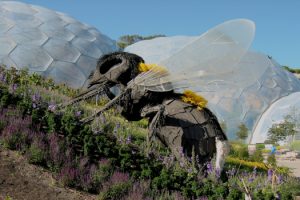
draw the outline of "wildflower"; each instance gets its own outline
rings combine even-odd
[[[78,117],[80,117],[82,113],[81,111],[77,111],[76,113],[75,111],[75,116]]]
[[[283,178],[282,175],[279,175],[277,180],[277,184],[281,184],[283,182]]]
[[[270,181],[272,181],[273,171],[272,169],[268,169],[268,181],[272,182]]]
[[[32,106],[34,109],[38,106],[34,103],[33,102]]]
[[[159,155],[158,160],[163,161],[164,160],[163,156]]]
[[[179,165],[180,163],[180,167],[184,167],[184,162],[182,161],[180,161]]]
[[[241,173],[243,177],[247,177],[248,175],[249,174],[245,171],[244,171]]]
[[[169,158],[170,162],[172,163],[174,160],[175,159],[173,155],[172,154]]]
[[[118,129],[117,126],[115,126],[113,132],[114,136],[117,136]]]
[[[6,75],[5,74],[1,74],[0,76],[0,80],[3,82],[6,82]]]
[[[114,184],[121,183],[125,183],[129,181],[129,175],[128,173],[124,173],[117,171],[115,171],[112,176],[110,180],[111,183]]]
[[[179,153],[181,157],[184,157],[183,147],[180,147],[179,149]]]
[[[34,102],[38,102],[40,99],[41,98],[39,94],[38,93],[34,93],[36,94],[32,95],[32,101]]]
[[[215,169],[215,175],[217,179],[219,179],[221,175],[221,170],[219,169]]]
[[[51,104],[48,106],[48,110],[52,111],[53,113],[56,109],[56,105],[55,104]]]
[[[249,181],[250,183],[254,181],[254,179],[255,178],[251,177],[248,179],[248,183]]]
[[[108,159],[104,159],[102,158],[99,162],[99,164],[100,166],[105,165],[109,165],[109,160]]]
[[[255,166],[253,170],[253,175],[256,176],[257,174],[257,167]]]
[[[130,134],[126,139],[126,144],[130,144],[132,139],[131,138]]]
[[[206,166],[207,166],[207,172],[210,173],[214,170],[213,169],[211,162],[208,162]]]
[[[14,93],[18,87],[18,86],[15,82],[11,87],[11,92]]]
[[[118,121],[116,124],[116,129],[119,129],[120,127],[120,123]]]
[[[281,199],[281,195],[278,191],[275,195],[276,200],[280,200]]]
[[[262,187],[261,183],[258,183],[256,186],[257,191],[258,190]]]

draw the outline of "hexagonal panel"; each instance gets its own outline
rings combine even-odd
[[[66,29],[68,29],[69,30],[77,36],[87,40],[92,41],[96,39],[96,37],[85,29],[85,26],[79,23],[73,23],[68,25],[67,24]]]
[[[20,13],[8,12],[6,12],[4,16],[8,19],[10,19],[10,20],[15,22],[13,23],[19,23],[17,24],[21,25],[28,24],[26,25],[31,26],[42,23],[38,20],[32,15]],[[32,22],[32,24],[30,23],[27,22]]]
[[[0,55],[5,56],[11,53],[12,50],[16,47],[16,43],[8,37],[7,36],[5,37],[1,37],[0,40]]]
[[[17,43],[20,44],[26,44],[37,45],[37,46],[41,45],[48,40],[48,37],[37,28],[22,28],[18,26],[16,26],[11,29],[8,32],[9,37]]]
[[[14,25],[13,21],[12,21],[0,16],[0,34],[6,33],[9,29],[11,29]]]
[[[36,13],[36,11],[32,9],[29,5],[30,4],[26,4],[19,2],[12,2],[15,4],[12,6],[11,2],[4,2],[6,1],[2,2],[1,7],[7,10],[8,11],[15,13],[31,15],[35,13]]]
[[[84,73],[87,78],[90,75],[91,71],[95,70],[97,64],[97,60],[91,57],[83,55],[81,55],[78,60],[77,63],[78,68]]]
[[[82,72],[76,67],[76,65],[66,62],[56,61],[51,64],[52,71],[47,71],[47,76],[49,76],[53,77],[55,81],[59,83],[63,83],[68,82],[68,84],[72,87],[80,87],[84,82],[86,78]]]
[[[103,54],[101,50],[93,43],[89,41],[87,41],[81,38],[76,37],[76,38],[73,39],[71,43],[77,48],[78,48],[81,53],[87,56],[93,57],[93,58],[97,59]]]
[[[71,17],[65,14],[58,12],[56,12],[62,20],[68,23],[77,23],[78,21]]]
[[[117,48],[115,44],[116,44],[115,41],[111,40],[108,41],[107,36],[103,36],[101,37],[97,37],[96,40],[92,41],[92,42],[100,48],[104,54],[109,53],[113,51],[117,51]]]
[[[62,26],[57,25],[60,23],[55,23],[58,21],[50,21],[53,23],[47,23],[40,26],[39,29],[40,30],[46,34],[46,35],[50,37],[65,40],[70,41],[76,36],[73,33],[68,30],[67,30]]]
[[[54,20],[59,21],[57,20],[61,20],[60,19],[56,13],[55,11],[45,8],[38,6],[32,6],[33,9],[37,10],[37,12],[34,16],[39,19],[43,22],[48,22]]]
[[[45,71],[52,62],[54,60],[40,47],[39,47],[32,45],[27,44],[25,45],[19,45],[11,52],[10,56],[11,60],[17,64],[19,68],[28,67],[30,70],[35,71]]]
[[[69,62],[76,62],[80,55],[80,53],[78,50],[71,46],[71,45],[69,42],[62,40],[51,38],[43,45],[43,48],[54,58],[52,59],[59,60]]]

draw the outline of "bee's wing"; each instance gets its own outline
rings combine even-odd
[[[147,89],[153,91],[167,91],[180,88],[192,87],[196,84],[202,86],[206,84],[214,82],[222,82],[226,84],[222,77],[237,70],[239,61],[244,56],[251,44],[254,36],[255,26],[252,21],[244,19],[239,19],[235,20],[231,20],[219,25],[203,34],[186,46],[166,59],[160,62],[159,65],[168,67],[168,72],[162,70],[156,67],[149,71],[141,74],[134,79],[135,84],[142,85]]]

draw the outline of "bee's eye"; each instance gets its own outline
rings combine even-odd
[[[109,88],[110,91],[113,95],[118,96],[121,92],[120,86],[119,85],[115,85],[115,86]]]

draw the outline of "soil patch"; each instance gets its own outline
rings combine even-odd
[[[9,197],[15,200],[37,200],[41,199],[46,200],[65,200],[69,199],[76,200],[92,200],[97,199],[97,196],[67,188],[64,188],[57,185],[53,176],[50,172],[40,167],[33,165],[29,164],[26,158],[17,152],[4,149],[0,147],[0,200],[6,199],[4,197]]]

